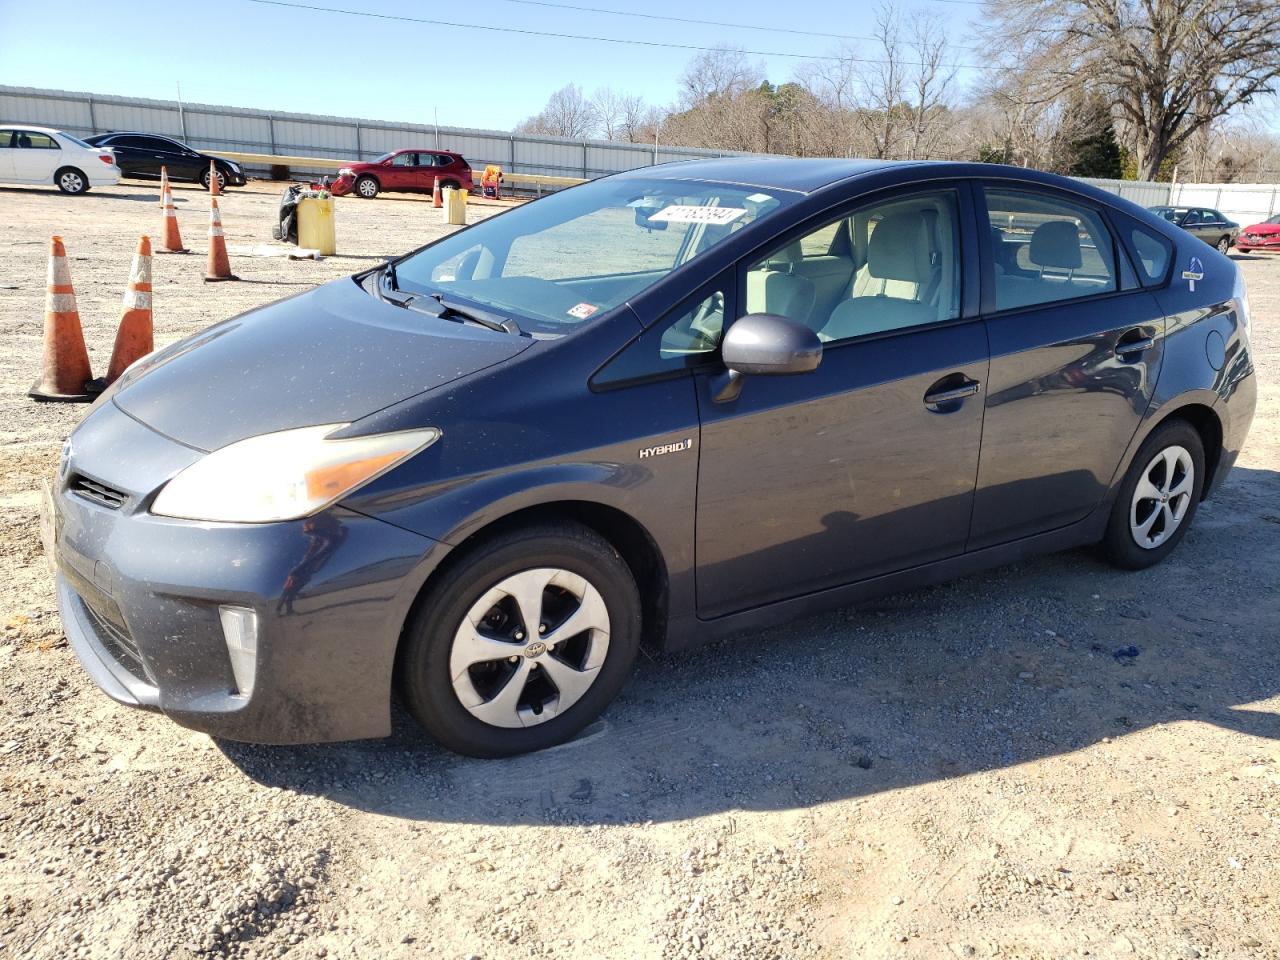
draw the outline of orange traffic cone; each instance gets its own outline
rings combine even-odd
[[[163,211],[161,253],[189,253],[190,251],[183,246],[178,225],[172,191],[167,176],[167,169],[162,166],[161,175],[161,204]]]
[[[90,402],[96,394],[86,386],[92,378],[65,250],[61,237],[54,236],[51,240],[47,287],[41,379],[32,386],[28,393],[31,398],[41,401]]]
[[[211,198],[209,237],[209,249],[205,282],[213,282],[240,279],[231,273],[225,243],[218,202],[216,196]]]
[[[141,236],[134,258],[124,299],[121,318],[105,381],[108,386],[121,376],[128,366],[154,349],[153,339],[151,245],[148,236]]]
[[[211,160],[209,174],[209,189],[212,196],[216,197],[221,195],[215,162]]]
[[[443,205],[442,195],[439,177],[435,177],[433,188],[433,207],[437,208],[441,208]]]

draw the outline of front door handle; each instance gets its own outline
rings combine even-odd
[[[932,390],[923,397],[924,405],[931,410],[937,411],[944,406],[957,402],[979,393],[981,385],[978,381],[966,380],[957,386],[939,390]]]
[[[1123,341],[1117,344],[1114,351],[1119,358],[1127,360],[1134,358],[1152,348],[1155,343],[1154,338],[1147,336],[1135,340]]]

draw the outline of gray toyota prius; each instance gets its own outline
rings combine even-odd
[[[105,393],[66,443],[43,523],[66,632],[85,668],[106,694],[223,738],[279,743],[386,736],[395,694],[438,742],[465,754],[493,757],[543,748],[571,737],[602,712],[623,686],[642,643],[670,650],[1045,552],[1097,543],[1118,568],[1145,568],[1169,555],[1236,460],[1253,416],[1256,393],[1245,288],[1233,262],[1167,221],[1117,197],[1061,177],[992,165],[744,158],[667,164],[592,181],[485,220],[384,265],[226,321],[142,359]]]

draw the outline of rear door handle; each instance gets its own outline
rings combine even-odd
[[[1156,342],[1153,337],[1143,337],[1139,339],[1119,343],[1115,348],[1116,355],[1123,359],[1130,359],[1152,348]]]
[[[969,380],[955,387],[931,392],[924,396],[924,403],[929,409],[934,410],[943,405],[959,401],[979,393],[981,385],[978,381]]]

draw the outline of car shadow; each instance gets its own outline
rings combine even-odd
[[[411,819],[471,823],[637,823],[685,819],[738,809],[787,810],[1002,769],[1100,745],[1158,725],[1191,721],[1265,739],[1280,739],[1280,713],[1257,704],[1280,694],[1280,645],[1275,644],[1275,624],[1280,623],[1280,472],[1237,468],[1222,491],[1201,507],[1194,527],[1166,563],[1136,574],[1115,570],[1086,551],[1072,551],[889,597],[693,651],[643,661],[628,689],[598,722],[573,742],[536,754],[495,762],[455,756],[432,744],[397,707],[391,736],[384,740],[283,748],[216,742],[231,762],[261,784],[322,796],[355,809]]]

